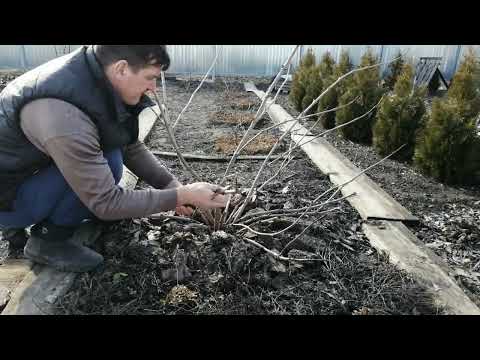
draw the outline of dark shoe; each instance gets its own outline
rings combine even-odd
[[[73,229],[62,227],[44,223],[32,227],[31,233],[24,250],[24,255],[34,262],[47,265],[61,271],[70,272],[86,272],[95,268],[103,262],[103,256],[94,251],[89,248],[77,243],[73,236]]]
[[[28,239],[25,229],[22,228],[18,229],[19,228],[15,229],[11,228],[13,229],[6,229],[2,230],[2,235],[3,239],[8,241],[10,249],[15,250],[19,250],[24,248]]]

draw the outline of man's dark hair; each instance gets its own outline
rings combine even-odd
[[[161,66],[163,71],[165,71],[169,68],[170,62],[170,58],[168,54],[166,45],[94,45],[95,53],[98,60],[104,68],[105,67],[119,60],[126,60],[131,67],[136,71],[137,71],[149,65]]]

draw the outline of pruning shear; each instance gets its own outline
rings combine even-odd
[[[236,194],[237,192],[237,190],[235,189],[230,189],[229,190],[230,186],[228,186],[224,188],[220,187],[217,187],[214,191],[213,190],[214,194],[212,197],[212,201],[218,194],[224,195],[229,194]]]

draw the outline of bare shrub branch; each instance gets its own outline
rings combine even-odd
[[[192,101],[195,95],[201,87],[215,65],[219,54],[219,52],[217,51],[214,59],[210,67],[198,86],[192,94],[189,100],[185,106],[179,114],[172,127],[172,129],[174,129],[179,121],[181,117],[188,107]]]

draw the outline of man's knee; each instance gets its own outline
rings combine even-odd
[[[117,185],[120,181],[122,177],[123,173],[123,157],[121,149],[116,149],[103,154],[106,159],[107,159],[108,163],[113,175],[113,176]]]

